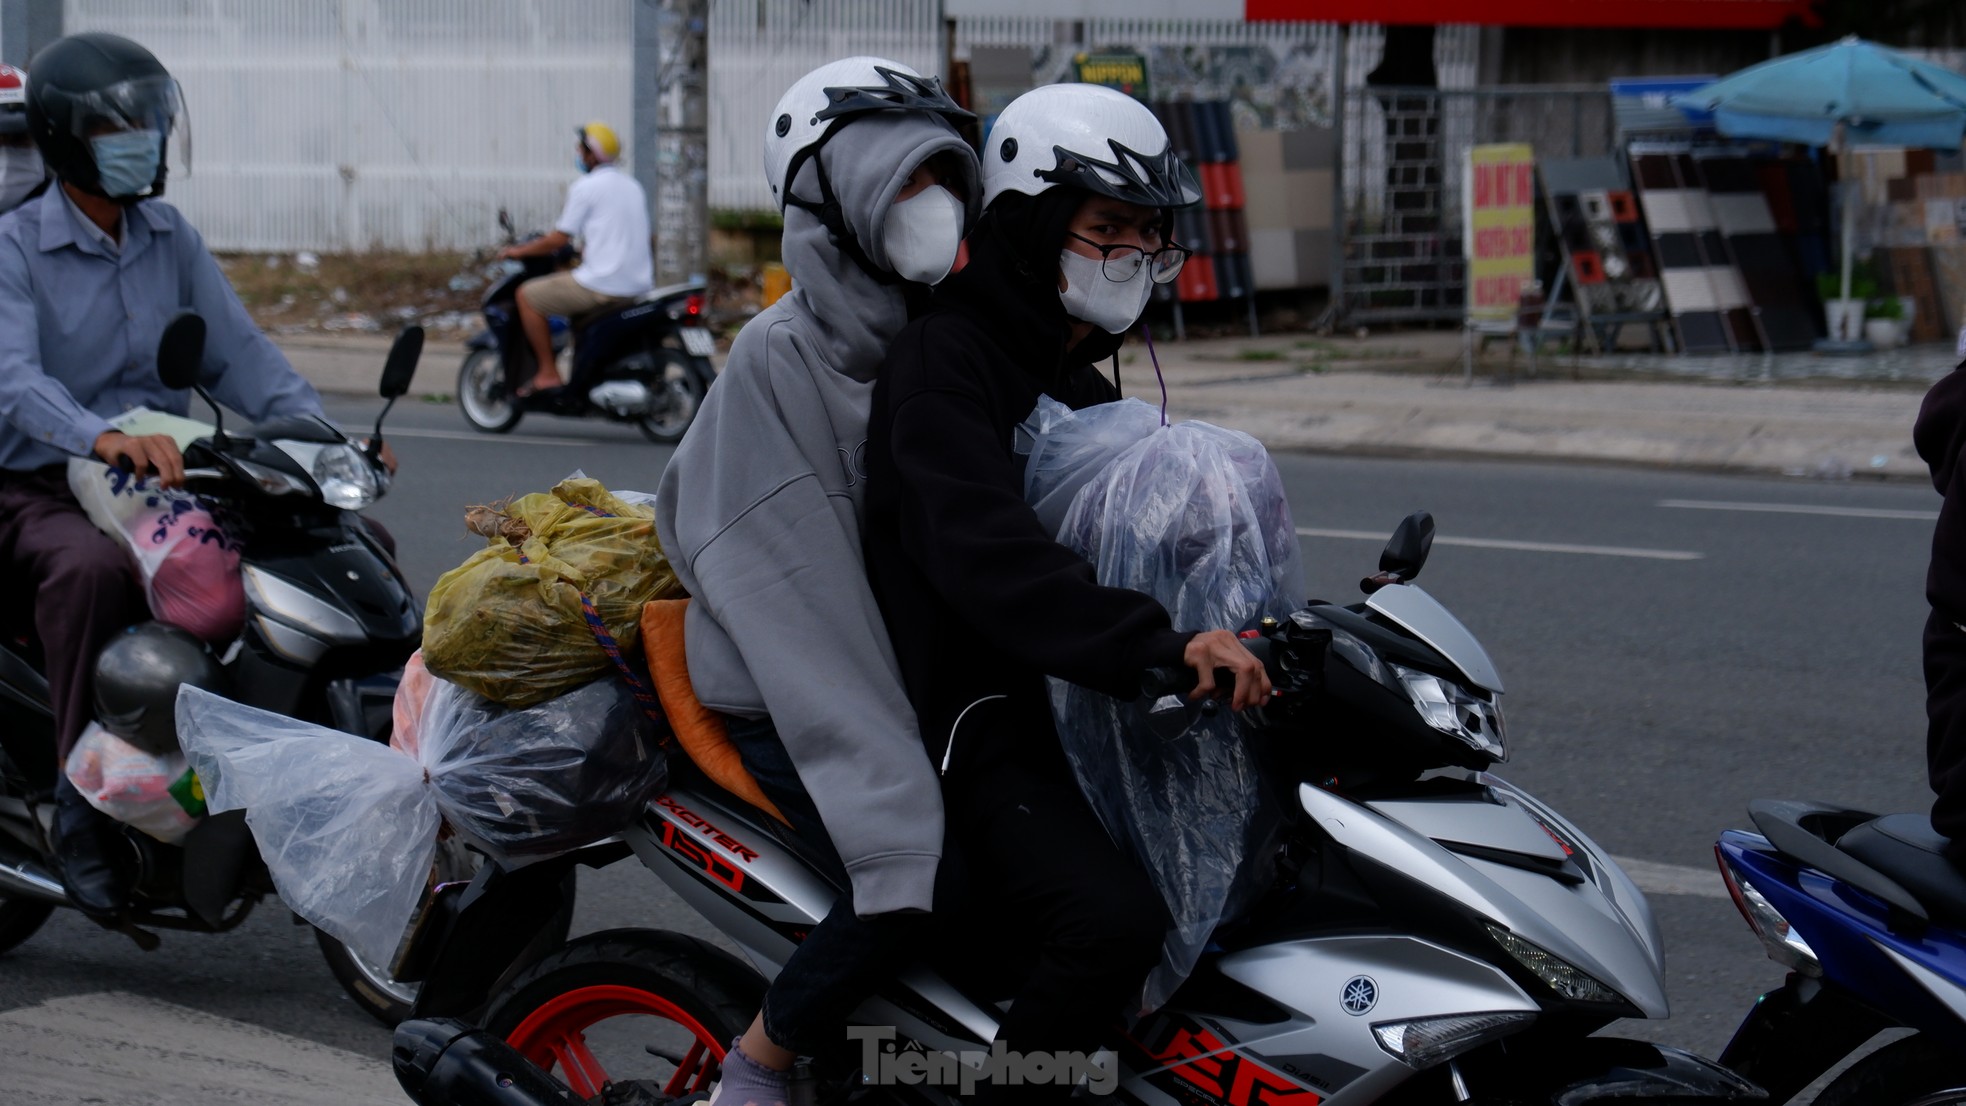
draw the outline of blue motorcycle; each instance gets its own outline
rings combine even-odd
[[[1759,834],[1728,830],[1715,846],[1720,869],[1735,904],[1775,961],[1792,969],[1784,986],[1761,997],[1720,1058],[1721,1063],[1767,1090],[1771,1105],[1787,1101],[1887,1029],[1913,1030],[1847,1068],[1815,1100],[1815,1106],[1955,1106],[1966,1103],[1966,874],[1943,855],[1947,843],[1924,814],[1877,815],[1818,803],[1759,801],[1748,808]]]

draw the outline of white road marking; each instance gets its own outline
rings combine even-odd
[[[109,992],[64,997],[0,1014],[0,1056],[5,1056],[5,1101],[40,1106],[79,1106],[108,1103],[124,1106],[210,1106],[279,1103],[283,1106],[400,1106],[407,1101],[385,1055],[363,1055],[152,999],[123,993]]]
[[[1613,856],[1612,860],[1648,895],[1686,895],[1724,899],[1730,898],[1716,869],[1675,865],[1633,858]]]
[[[578,438],[519,436],[509,434],[501,435],[473,432],[418,429],[392,429],[385,434],[386,438],[405,438],[450,441],[468,441],[499,445],[568,446],[621,445],[645,441],[645,439],[611,438]]]
[[[1657,502],[1657,506],[1663,508],[1708,510],[1756,513],[1777,513],[1837,517],[1923,521],[1934,521],[1939,517],[1936,511],[1827,506],[1790,504],[1668,499]]]
[[[1704,559],[1704,553],[1690,551],[1518,541],[1436,535],[1434,545],[1458,546],[1518,551],[1605,556],[1673,561],[1690,561]],[[1298,527],[1297,534],[1306,537],[1362,540],[1382,542],[1388,537],[1387,532],[1344,530]]]

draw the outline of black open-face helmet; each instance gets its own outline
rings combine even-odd
[[[98,721],[109,731],[153,755],[164,756],[179,750],[175,709],[179,686],[188,685],[223,695],[229,688],[229,679],[206,644],[184,629],[165,623],[152,621],[129,627],[112,639],[98,657],[94,682],[94,698]]]
[[[41,50],[30,63],[26,111],[28,128],[48,165],[61,179],[88,193],[128,204],[164,194],[168,143],[184,114],[179,84],[150,52],[133,41],[112,34],[91,32],[63,37]],[[103,188],[90,139],[111,132],[153,130],[160,140],[156,175],[148,187],[132,195],[110,196]]]

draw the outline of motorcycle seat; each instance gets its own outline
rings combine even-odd
[[[1860,824],[1837,839],[1836,849],[1896,881],[1922,904],[1936,923],[1966,928],[1966,873],[1945,855],[1950,842],[1934,829],[1928,815],[1905,813],[1883,816]]]
[[[639,298],[621,301],[570,317],[568,321],[569,330],[576,339],[585,331],[597,323],[640,306],[644,302]]]

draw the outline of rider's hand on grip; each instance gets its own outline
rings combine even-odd
[[[166,435],[133,436],[112,430],[100,435],[94,443],[94,451],[103,461],[125,471],[156,477],[163,487],[181,486],[184,479],[183,457],[174,440]]]
[[[1273,690],[1263,661],[1234,634],[1224,629],[1200,633],[1190,641],[1182,659],[1198,676],[1194,689],[1187,697],[1191,700],[1217,698],[1226,694],[1233,710],[1240,711],[1261,705],[1269,699]]]

